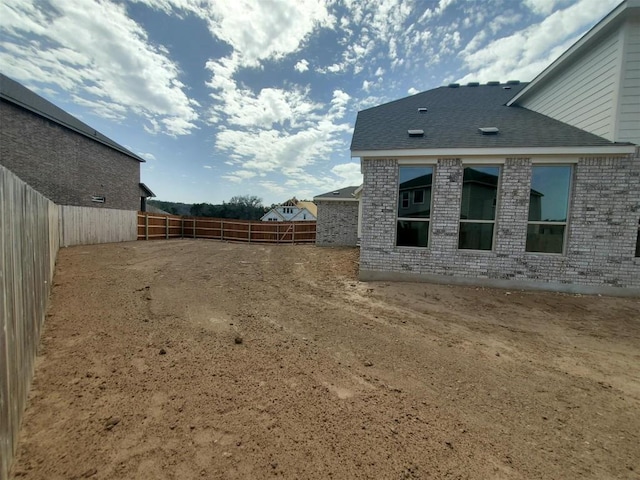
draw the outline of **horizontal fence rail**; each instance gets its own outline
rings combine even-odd
[[[316,237],[316,221],[292,222],[267,222],[201,217],[186,217],[145,212],[138,212],[138,240],[147,240],[181,238],[189,238],[210,239],[254,243],[315,243]]]

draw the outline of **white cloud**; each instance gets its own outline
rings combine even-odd
[[[164,47],[152,44],[141,26],[128,17],[124,6],[108,2],[51,0],[47,3],[25,0],[4,0],[0,9],[0,27],[4,33],[0,59],[4,73],[26,84],[53,84],[75,95],[74,100],[106,118],[119,119],[132,112],[145,118],[159,130],[172,135],[185,134],[196,128],[198,103],[188,97],[183,84],[179,80],[180,71]]]
[[[553,10],[556,4],[560,3],[559,0],[523,0],[523,2],[530,10],[539,15],[549,15]]]
[[[565,9],[556,11],[541,22],[509,36],[496,39],[482,45],[487,36],[483,33],[478,34],[462,51],[460,55],[469,73],[458,80],[459,82],[516,79],[527,81],[531,80],[570,46],[595,18],[600,18],[618,3],[618,0],[581,0]]]
[[[212,169],[213,167],[209,165],[203,165],[203,168],[206,169]]]
[[[146,160],[151,161],[155,161],[156,159],[156,157],[151,153],[138,153],[138,155]]]
[[[421,91],[413,87],[410,87],[407,92],[410,95],[414,95],[421,92]]]
[[[348,163],[340,164],[336,165],[331,169],[331,173],[333,173],[338,178],[342,185],[352,186],[361,185],[363,180],[361,172],[360,162],[350,162]]]
[[[221,177],[225,179],[235,183],[241,183],[243,180],[250,179],[257,176],[257,172],[246,170],[237,170]]]
[[[305,71],[309,70],[309,64],[307,60],[306,59],[302,59],[296,63],[294,67],[295,70],[301,73],[305,72]]]

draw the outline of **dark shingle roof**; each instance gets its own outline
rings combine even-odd
[[[504,106],[510,99],[528,84],[522,82],[507,89],[502,85],[465,86],[457,88],[441,87],[365,110],[358,113],[351,145],[351,151],[369,150],[466,148],[542,147],[600,146],[615,145],[610,141],[572,126],[518,106]],[[495,135],[483,135],[477,130],[481,127],[497,127],[500,132]],[[407,130],[424,129],[424,136],[410,137]],[[427,107],[427,113],[418,113],[420,107]]]
[[[314,201],[326,199],[355,200],[355,192],[360,186],[349,186],[341,189],[337,189],[314,197]]]
[[[13,104],[25,109],[65,127],[116,150],[140,162],[146,162],[142,158],[110,139],[42,97],[25,87],[19,83],[0,73],[0,98]]]

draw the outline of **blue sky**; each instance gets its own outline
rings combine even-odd
[[[129,1],[61,0],[1,0],[0,5],[0,70],[148,160],[141,169],[141,178],[162,200],[219,203],[236,195],[252,194],[261,197],[265,204],[279,203],[291,197],[309,198],[333,189],[361,183],[359,159],[350,157],[349,147],[356,111],[455,81],[530,80],[618,4],[619,0],[224,0],[213,2],[198,0],[133,0]]]

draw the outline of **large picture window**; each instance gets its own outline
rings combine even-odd
[[[571,179],[572,170],[571,166],[545,166],[532,166],[532,175],[526,245],[526,252],[563,253],[566,233]]]
[[[433,173],[433,166],[400,166],[399,171],[399,182],[396,244],[400,246],[427,247],[429,242],[429,231],[431,208]],[[411,197],[414,202],[408,202]],[[418,203],[416,199],[423,199]]]
[[[500,170],[499,166],[479,167],[464,167],[462,199],[460,218],[459,249],[492,250],[493,243]]]

